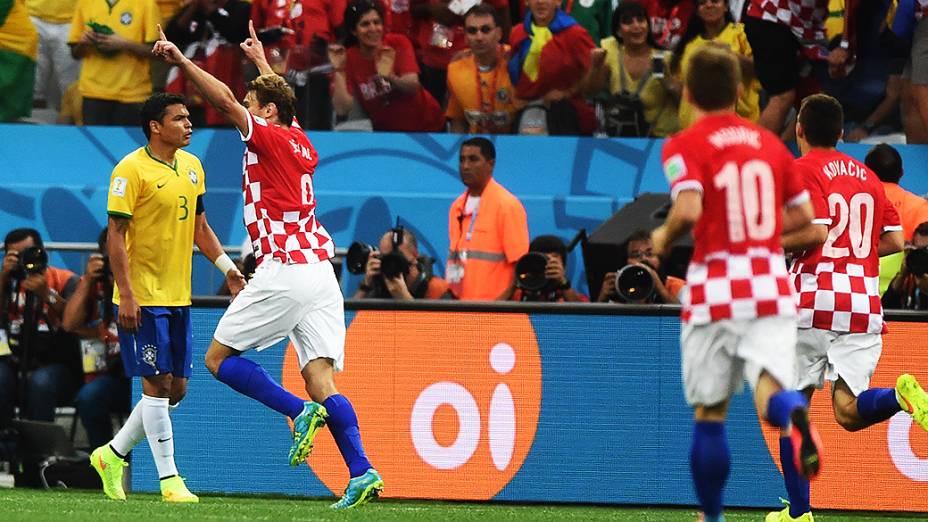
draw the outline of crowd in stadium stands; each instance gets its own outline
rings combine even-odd
[[[189,56],[241,95],[245,81],[257,75],[237,45],[246,38],[249,20],[254,23],[274,70],[286,77],[298,96],[297,116],[307,130],[325,129],[620,136],[667,136],[691,124],[693,110],[682,95],[682,80],[693,52],[704,44],[727,47],[739,56],[744,75],[738,113],[790,138],[795,107],[807,94],[823,91],[837,97],[846,110],[846,142],[890,133],[911,143],[928,143],[928,22],[923,21],[928,2],[919,0],[496,0],[174,0],[122,0],[118,5],[88,0],[12,0],[0,8],[0,120],[96,124],[135,125],[138,104],[154,91],[166,90],[190,97],[196,126],[223,124],[182,75],[150,55],[159,22]]]

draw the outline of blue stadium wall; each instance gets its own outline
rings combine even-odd
[[[369,133],[310,133],[321,159],[315,180],[321,219],[341,247],[357,239],[373,243],[398,217],[419,235],[421,251],[437,259],[437,272],[442,273],[448,247],[447,214],[450,203],[463,191],[457,172],[457,154],[463,137],[452,135]],[[48,241],[94,241],[98,230],[105,224],[106,191],[111,168],[127,153],[145,142],[140,129],[0,124],[0,231],[27,225],[38,229]],[[591,230],[640,193],[668,191],[659,167],[661,140],[607,139],[506,136],[494,138],[498,151],[496,178],[522,200],[528,212],[530,235],[555,234],[569,240],[579,229]],[[234,130],[198,129],[188,150],[202,158],[207,176],[206,206],[210,222],[224,244],[241,244],[244,239],[240,192],[242,145]],[[907,169],[902,185],[919,194],[928,193],[928,146],[900,147]],[[211,294],[222,281],[206,261],[195,261],[194,294]],[[568,272],[577,288],[586,287],[579,251],[569,261]],[[53,262],[79,272],[82,268],[80,255],[70,254],[53,258]],[[862,160],[869,146],[847,145],[841,148]],[[349,277],[342,286],[347,295],[353,293],[359,281]]]
[[[465,311],[449,305],[440,310],[417,308],[349,311],[345,370],[335,378],[340,392],[349,397],[357,410],[367,454],[386,480],[385,497],[461,500],[695,505],[688,460],[693,414],[683,399],[678,338],[681,326],[674,310],[650,310],[663,315],[627,315],[629,308],[587,305],[571,312],[540,308],[502,311],[497,307]],[[287,418],[215,381],[202,366],[203,355],[222,309],[194,308],[193,317],[195,345],[194,368],[187,397],[172,414],[178,468],[194,492],[339,496],[349,478],[328,429],[320,431],[307,466],[289,467],[287,457],[291,433]],[[928,512],[928,437],[905,413],[861,432],[845,433],[833,420],[828,392],[813,399],[813,419],[822,434],[826,453],[823,475],[813,485],[812,502],[816,508]],[[786,495],[774,456],[778,454],[777,432],[761,426],[748,393],[734,397],[726,426],[733,467],[725,492],[726,505],[779,508],[778,498]],[[928,326],[923,315],[904,322],[891,321],[873,386],[892,386],[897,375],[907,370],[928,381]],[[292,392],[306,397],[293,350],[282,343],[264,351],[246,353]],[[145,441],[133,452],[132,481],[135,491],[158,491],[157,474]],[[846,490],[847,483],[868,484],[866,492]]]

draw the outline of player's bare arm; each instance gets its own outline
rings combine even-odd
[[[814,216],[814,210],[810,202],[805,202],[798,205],[786,206],[783,211],[783,232],[781,238],[781,244],[785,252],[795,252],[802,251],[817,247],[825,242],[827,238],[828,229],[827,225],[811,223]]]
[[[654,253],[660,257],[668,251],[670,246],[690,231],[698,221],[702,214],[703,209],[702,202],[702,192],[695,190],[684,190],[677,195],[665,223],[653,231],[652,236]]]
[[[194,242],[201,252],[224,273],[232,298],[235,298],[245,285],[245,278],[224,252],[220,242],[206,219],[205,212],[195,215]]]
[[[904,237],[902,231],[888,231],[881,234],[878,249],[878,255],[881,257],[903,251],[904,246]]]
[[[240,44],[241,49],[245,55],[257,68],[261,75],[270,74],[276,74],[267,61],[262,42],[257,36],[254,27],[253,22],[249,20],[249,31],[250,37]]]
[[[119,292],[120,301],[117,321],[119,326],[128,331],[135,331],[141,324],[140,309],[134,298],[130,279],[128,255],[125,242],[125,237],[129,227],[130,219],[125,217],[110,215],[108,219],[107,244],[111,267]]]
[[[244,135],[248,134],[249,117],[246,110],[235,97],[229,87],[219,80],[199,67],[182,53],[177,46],[166,39],[160,24],[158,27],[160,38],[155,44],[152,53],[159,56],[167,62],[179,66],[189,81],[193,83],[207,101]]]

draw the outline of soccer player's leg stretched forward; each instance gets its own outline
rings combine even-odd
[[[322,426],[327,424],[349,471],[351,479],[341,500],[332,505],[332,509],[345,509],[360,505],[376,497],[383,488],[383,481],[368,460],[363,448],[356,414],[350,401],[336,390],[333,377],[343,364],[345,329],[342,295],[329,263],[287,265],[271,260],[262,264],[245,290],[233,301],[220,322],[206,356],[206,366],[215,377],[237,391],[292,419],[294,431],[288,462],[294,466],[306,460],[311,451],[315,435]],[[274,381],[260,365],[240,355],[244,351],[254,348],[261,349],[276,343],[288,336],[295,348],[308,395],[313,402],[305,402]]]

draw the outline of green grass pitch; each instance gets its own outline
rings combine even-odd
[[[125,521],[130,522],[207,520],[212,521],[273,521],[342,520],[381,521],[432,520],[449,521],[478,520],[483,522],[499,520],[578,521],[604,520],[638,522],[692,522],[696,520],[696,510],[691,508],[623,507],[557,505],[525,505],[381,500],[347,512],[332,513],[327,507],[333,500],[304,499],[285,497],[203,496],[198,505],[166,505],[158,495],[132,494],[126,503],[105,500],[101,492],[61,490],[0,489],[0,521],[107,522]],[[926,514],[896,514],[821,512],[815,512],[817,522],[870,522],[892,520],[926,520]],[[731,510],[726,513],[726,521],[763,521],[765,512],[757,510]]]

